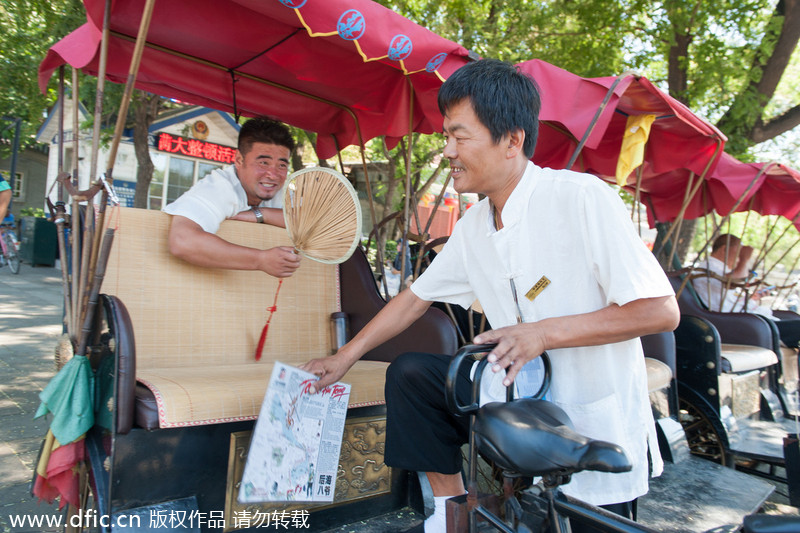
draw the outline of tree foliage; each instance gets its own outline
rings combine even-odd
[[[482,0],[478,1],[380,0],[386,5],[417,22],[485,57],[493,57],[514,62],[535,58],[547,61],[582,76],[609,76],[632,70],[643,74],[695,111],[717,123],[729,137],[728,152],[742,157],[749,148],[800,125],[800,98],[785,73],[796,51],[800,30],[800,0],[552,0]]]
[[[11,0],[0,0],[0,88],[0,116],[22,118],[22,132],[21,139],[23,147],[33,142],[33,137],[43,120],[44,113],[56,100],[55,84],[51,84],[51,89],[44,96],[39,90],[37,80],[38,66],[50,46],[85,21],[85,13],[81,0],[30,0],[23,2]],[[7,138],[10,132],[6,131],[2,136]],[[10,146],[6,145],[1,148],[8,150]]]

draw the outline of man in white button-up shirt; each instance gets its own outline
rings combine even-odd
[[[498,343],[489,356],[496,378],[509,385],[523,366],[547,349],[552,362],[551,400],[567,411],[579,433],[622,445],[635,467],[626,474],[577,473],[563,491],[596,505],[626,504],[647,491],[649,443],[656,471],[661,465],[647,392],[645,364],[638,336],[675,329],[680,316],[672,289],[661,268],[635,232],[621,200],[605,183],[590,175],[539,168],[531,162],[538,128],[539,94],[533,82],[511,65],[490,59],[462,66],[441,88],[438,101],[444,117],[445,148],[456,191],[481,193],[487,197],[467,211],[440,254],[413,285],[393,299],[359,334],[333,356],[308,362],[304,367],[320,376],[319,387],[339,380],[361,355],[405,329],[436,300],[468,306],[477,298],[494,329],[475,338],[474,343]],[[387,438],[385,460],[389,466],[426,472],[435,497],[435,511],[418,531],[444,531],[444,500],[463,493],[460,447],[466,440],[466,417],[456,418],[447,411],[442,390],[451,355],[403,354],[387,370]]]
[[[168,240],[170,252],[183,260],[203,267],[242,270],[260,270],[277,277],[288,277],[299,267],[300,257],[291,247],[276,247],[264,250],[241,246],[227,241],[215,235],[222,221],[228,219],[264,223],[284,227],[282,210],[283,202],[283,189],[288,173],[291,154],[295,145],[290,132],[285,125],[265,117],[257,117],[247,121],[240,130],[234,165],[216,170],[199,181],[176,200],[164,208],[165,212],[173,216]]]

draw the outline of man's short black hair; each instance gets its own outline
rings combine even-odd
[[[237,149],[243,154],[247,154],[255,142],[284,146],[288,148],[291,154],[294,150],[295,146],[295,142],[288,127],[284,124],[278,121],[262,116],[253,118],[244,123],[239,132],[238,143]]]
[[[507,134],[519,129],[523,130],[525,134],[523,152],[529,160],[533,155],[538,134],[538,118],[541,105],[539,91],[534,81],[512,64],[493,59],[484,59],[465,65],[454,72],[441,87],[438,96],[438,105],[442,115],[446,115],[448,109],[465,99],[469,100],[479,120],[490,132],[493,140],[496,144]]]
[[[730,245],[735,246],[741,243],[741,239],[735,235],[729,234],[722,234],[717,237],[714,241],[712,245],[712,253],[726,246]]]

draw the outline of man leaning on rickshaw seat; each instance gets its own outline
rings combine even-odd
[[[260,270],[278,278],[290,276],[300,265],[300,256],[290,247],[284,246],[261,250],[231,243],[215,235],[224,219],[270,224],[285,228],[282,211],[284,187],[295,143],[287,127],[281,123],[264,117],[257,117],[247,121],[240,130],[234,164],[214,171],[200,180],[176,200],[163,208],[166,213],[173,215],[168,238],[170,252],[177,257],[202,267],[241,270]]]

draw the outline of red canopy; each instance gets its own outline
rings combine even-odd
[[[800,172],[780,163],[744,163],[724,152],[711,175],[706,177],[698,192],[689,204],[683,215],[685,219],[695,219],[714,211],[723,216],[735,211],[754,211],[762,215],[780,215],[792,221],[800,230]],[[650,221],[674,221],[679,212],[687,191],[671,187],[673,183],[688,182],[690,171],[686,169],[677,169],[652,179],[650,189],[644,196],[644,202],[647,206]]]
[[[776,162],[764,163],[743,163],[729,156],[726,164],[720,163],[715,173],[725,179],[735,178],[753,185],[741,201],[737,198],[718,195],[719,213],[725,214],[735,207],[737,211],[746,211],[751,210],[763,215],[779,215],[791,220],[800,231],[800,181],[800,171]]]
[[[532,76],[542,91],[542,101],[540,141],[535,157],[549,166],[564,167],[578,143],[586,136],[585,144],[578,159],[571,168],[594,173],[613,182],[627,118],[632,115],[655,115],[645,154],[645,178],[683,167],[702,175],[708,164],[711,171],[726,139],[719,130],[691,112],[686,106],[660,90],[645,78],[630,74],[624,74],[618,77],[583,78],[540,60],[531,60],[518,64],[519,68]],[[552,150],[552,146],[560,146],[561,150]]]
[[[140,89],[189,103],[248,116],[268,114],[298,127],[319,133],[317,151],[321,158],[332,157],[340,148],[384,134],[395,141],[408,133],[411,120],[413,132],[430,133],[441,130],[442,120],[435,100],[442,81],[468,61],[468,50],[369,0],[172,0],[156,2],[136,85]],[[65,63],[97,76],[104,4],[106,0],[84,0],[88,22],[54,45],[39,67],[39,84],[43,92],[54,70]],[[111,12],[107,80],[125,83],[145,0],[114,1]]]
[[[655,115],[644,153],[640,190],[644,198],[661,207],[656,212],[678,213],[691,179],[704,175],[710,177],[721,155],[726,138],[719,130],[691,112],[686,106],[663,92],[645,78],[628,73],[618,77],[583,78],[537,59],[518,64],[519,68],[533,77],[541,89],[542,97],[541,126],[534,160],[538,165],[565,169],[580,143],[585,143],[570,169],[592,173],[614,184],[620,150],[629,115]],[[638,170],[628,177],[627,188],[635,188]],[[728,181],[722,180],[714,186],[728,187]],[[659,221],[670,219],[658,217]]]

